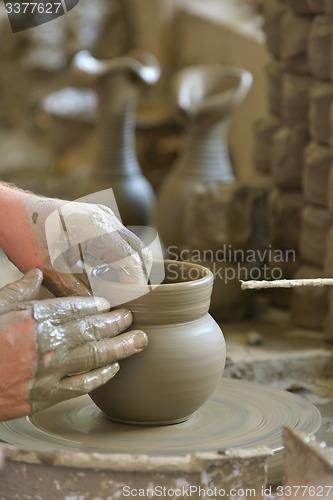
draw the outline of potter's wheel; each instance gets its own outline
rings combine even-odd
[[[237,448],[248,448],[266,446],[276,453],[269,460],[269,482],[281,481],[282,470],[282,427],[287,426],[308,433],[314,433],[321,426],[321,417],[319,412],[311,403],[300,397],[282,390],[233,379],[223,379],[211,398],[185,422],[179,424],[160,427],[133,426],[114,423],[108,420],[87,396],[64,402],[38,413],[33,416],[0,423],[0,439],[5,441],[22,449],[35,450],[58,450],[91,452],[145,454],[152,455],[181,455],[201,451],[216,451],[230,447]]]

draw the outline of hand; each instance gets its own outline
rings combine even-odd
[[[64,400],[88,393],[110,380],[120,370],[117,361],[142,351],[147,344],[147,337],[143,332],[133,331],[117,335],[132,324],[132,314],[125,309],[109,312],[109,304],[104,299],[89,297],[75,297],[52,299],[40,301],[34,300],[39,291],[43,277],[41,270],[33,269],[21,279],[0,290],[0,421],[15,418],[30,414]]]
[[[9,258],[23,273],[34,267],[39,268],[43,271],[45,286],[57,296],[83,296],[92,295],[84,270],[102,263],[107,264],[115,271],[117,281],[146,284],[151,264],[151,255],[149,250],[145,248],[139,238],[125,228],[110,209],[104,206],[77,202],[70,202],[48,198],[44,198],[5,186],[0,186],[0,244]],[[75,264],[83,260],[84,266],[80,268]]]

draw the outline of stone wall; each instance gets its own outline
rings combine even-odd
[[[294,248],[297,253],[296,266],[283,267],[284,277],[309,278],[331,276],[330,256],[333,252],[329,250],[328,237],[333,221],[330,200],[330,183],[333,155],[330,126],[330,107],[333,97],[333,86],[331,82],[331,50],[333,27],[332,2],[304,0],[267,0],[264,5],[265,28],[271,59],[266,68],[268,92],[269,113],[258,120],[255,126],[256,141],[254,162],[257,170],[270,176],[273,188],[270,207],[273,245],[281,249]],[[328,289],[299,288],[287,297],[286,305],[291,305],[293,320],[297,326],[322,330],[325,326],[328,307]]]

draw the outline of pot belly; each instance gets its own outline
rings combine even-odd
[[[110,382],[94,391],[90,395],[94,402],[108,417],[118,421],[136,424],[157,425],[171,424],[185,420],[207,400],[215,389],[223,373],[226,353],[224,337],[217,323],[208,314],[198,320],[184,324],[157,326],[153,325],[133,324],[133,329],[142,329],[147,333],[149,340],[148,347],[141,353],[120,362],[120,371]]]

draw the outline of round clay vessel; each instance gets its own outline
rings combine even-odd
[[[154,287],[152,291],[124,304],[134,314],[134,322],[131,328],[145,331],[149,339],[148,347],[141,353],[121,361],[119,373],[110,381],[90,394],[93,401],[109,418],[123,423],[154,425],[165,425],[183,421],[205,403],[217,386],[223,372],[226,354],[225,343],[221,329],[208,313],[213,283],[213,275],[208,269],[199,265],[174,261],[164,261],[165,278],[162,284]],[[108,280],[108,266],[101,266],[92,271],[91,283],[95,293],[115,304],[115,296],[125,298],[129,288],[136,288],[139,296],[141,286],[115,284]]]

